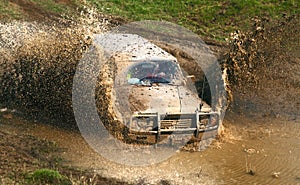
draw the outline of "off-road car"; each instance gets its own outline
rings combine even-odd
[[[119,119],[130,130],[127,134],[131,140],[144,143],[158,143],[164,141],[174,143],[177,139],[181,140],[185,134],[190,139],[201,139],[204,133],[213,133],[217,132],[219,122],[218,114],[212,110],[210,106],[198,96],[202,94],[193,87],[192,77],[182,71],[177,59],[173,56],[149,41],[137,35],[131,34],[104,34],[96,36],[96,40],[113,62],[115,66],[114,71],[112,94],[113,94],[112,106],[116,114],[116,119]]]

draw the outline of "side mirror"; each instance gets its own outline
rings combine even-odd
[[[187,76],[186,77],[186,78],[192,80],[194,83],[196,79],[194,75],[189,75]]]
[[[201,102],[199,105],[200,111],[201,111],[204,104]]]

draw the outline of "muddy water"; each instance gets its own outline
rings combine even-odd
[[[106,177],[111,177],[134,183],[144,182],[142,183],[157,184],[163,180],[168,181],[172,184],[300,184],[300,120],[296,119],[290,120],[282,118],[271,119],[267,118],[253,119],[249,119],[243,116],[229,114],[225,117],[231,121],[224,120],[226,128],[222,139],[216,141],[208,148],[200,152],[178,152],[173,156],[167,160],[160,163],[142,167],[132,167],[114,163],[102,157],[92,150],[84,140],[79,133],[65,130],[51,126],[38,123],[25,122],[21,119],[11,119],[5,123],[10,129],[30,134],[53,141],[57,142],[59,146],[65,149],[62,155],[72,165],[90,169]]]
[[[216,169],[218,182],[228,184],[299,184],[300,165],[300,124],[299,120],[271,119],[264,118],[262,119],[255,119],[251,118],[251,120],[242,117],[230,118],[233,123],[231,126],[231,130],[237,131],[232,135],[236,140],[229,140],[221,145],[222,148],[217,152],[214,150],[206,150],[204,154],[212,159],[211,163]]]

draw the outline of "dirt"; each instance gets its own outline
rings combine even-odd
[[[20,8],[22,12],[23,18],[24,19],[31,21],[47,22],[48,21],[58,21],[61,16],[58,14],[53,12],[47,11],[39,6],[34,2],[25,0],[9,0],[9,2],[11,5],[12,6]],[[73,3],[70,1],[68,1],[68,3]]]
[[[121,184],[125,182],[136,184],[285,184],[300,184],[299,163],[300,156],[299,145],[300,134],[299,71],[299,37],[299,14],[278,23],[271,20],[257,20],[253,29],[246,33],[238,32],[232,35],[232,42],[227,45],[213,44],[212,49],[218,53],[223,66],[228,72],[228,82],[233,98],[224,122],[225,130],[218,140],[214,141],[210,147],[200,152],[179,152],[164,162],[144,167],[132,167],[116,164],[103,158],[90,148],[78,132],[69,129],[74,122],[70,104],[70,86],[74,72],[74,66],[90,42],[84,34],[107,30],[111,26],[119,24],[119,18],[110,22],[101,23],[101,28],[93,27],[99,21],[97,16],[96,20],[82,20],[94,29],[86,30],[67,28],[61,30],[51,24],[39,25],[29,22],[14,23],[9,25],[4,25],[9,34],[4,35],[1,31],[1,68],[0,72],[1,94],[1,109],[8,107],[12,109],[1,112],[0,123],[1,130],[0,135],[0,170],[1,184],[7,184],[24,183],[25,174],[39,168],[52,168],[57,169],[67,176],[72,175],[79,183],[81,178],[95,184]],[[20,5],[28,15],[28,20],[39,20],[43,22],[44,18],[57,22],[59,16],[41,10],[29,1],[19,0],[10,2]],[[17,37],[11,33],[20,34],[9,30],[15,26],[27,31]],[[53,30],[53,34],[48,34],[45,30]],[[189,59],[179,52],[178,56]],[[21,39],[14,43],[12,38]],[[17,53],[12,48],[18,48]],[[12,108],[17,108],[13,113]]]

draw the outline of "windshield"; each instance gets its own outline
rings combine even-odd
[[[174,83],[182,78],[181,72],[178,65],[175,62],[167,60],[165,61],[144,61],[137,64],[130,68],[127,73],[127,79],[129,84],[133,84],[150,85],[154,83]]]

